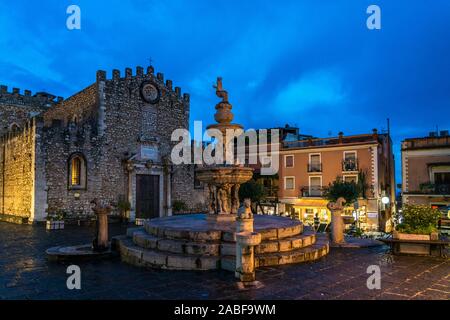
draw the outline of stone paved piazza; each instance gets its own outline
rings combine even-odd
[[[175,271],[159,269],[144,269],[121,263],[119,259],[79,263],[82,273],[82,290],[68,290],[66,286],[66,264],[53,263],[46,261],[45,248],[57,245],[75,245],[89,241],[94,233],[94,228],[66,226],[65,230],[46,232],[44,226],[17,225],[0,222],[0,299],[446,299],[450,299],[450,262],[439,258],[400,256],[392,256],[387,251],[387,247],[360,249],[331,249],[328,255],[313,263],[295,264],[272,267],[264,267],[257,269],[257,279],[265,286],[256,290],[242,291],[238,289],[234,275],[230,272],[220,270],[208,271]],[[379,265],[382,273],[381,290],[368,290],[366,286],[366,267],[373,264]],[[111,235],[119,235],[125,232],[126,226],[111,225],[110,231]]]

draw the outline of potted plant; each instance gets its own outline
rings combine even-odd
[[[49,214],[47,215],[46,222],[46,228],[47,230],[51,230],[64,229],[64,214],[61,212],[57,212],[59,213]]]
[[[402,215],[403,221],[399,224],[398,224],[393,232],[393,238],[400,240],[438,240],[438,236],[437,223],[441,215],[440,211],[424,205],[404,205]]]
[[[176,213],[185,213],[189,210],[188,207],[185,202],[184,202],[180,200],[174,200],[172,204],[172,208],[175,214]]]
[[[128,200],[120,199],[117,204],[117,207],[119,211],[120,215],[121,218],[123,222],[127,222],[129,219],[129,213],[131,209],[131,205],[129,201]]]

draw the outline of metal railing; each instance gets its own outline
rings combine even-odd
[[[346,159],[342,161],[342,171],[358,171],[358,160],[354,159]]]
[[[310,172],[322,172],[322,163],[308,163],[307,166],[307,171]]]
[[[319,186],[304,186],[300,187],[300,196],[303,197],[321,197],[323,194],[323,187]]]
[[[450,193],[450,184],[444,183],[430,184],[432,183],[425,183],[421,184],[418,191],[407,192],[410,193],[430,194],[443,195],[449,195]]]

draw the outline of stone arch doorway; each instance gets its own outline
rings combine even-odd
[[[136,174],[136,218],[143,218],[147,219],[156,218],[160,216],[160,175],[142,174]]]

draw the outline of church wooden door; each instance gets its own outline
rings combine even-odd
[[[136,175],[136,218],[144,218],[146,219],[159,217],[159,191],[160,193],[159,183],[160,183],[158,175]]]

